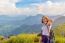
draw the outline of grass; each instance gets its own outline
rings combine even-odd
[[[59,24],[54,30],[55,35],[55,39],[56,43],[65,43],[65,23],[61,24]]]
[[[36,35],[38,34],[20,34],[16,36],[11,36],[10,38],[6,39],[0,39],[0,43],[40,43],[41,39],[39,38],[42,38]],[[56,38],[55,39],[55,43],[65,43],[65,37],[55,36]],[[2,36],[1,38],[3,38]]]
[[[56,36],[55,42],[58,43],[65,43],[65,37],[62,37]]]
[[[38,38],[36,34],[20,34],[16,36],[11,36],[10,38],[6,39],[0,40],[0,43],[39,43],[39,36]],[[1,38],[2,38],[2,37],[1,36]]]

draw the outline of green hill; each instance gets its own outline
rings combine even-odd
[[[55,35],[55,39],[56,43],[65,43],[65,23],[61,24],[60,24],[57,26],[56,27],[54,30]]]
[[[58,24],[60,25],[56,26],[54,30],[55,34],[56,35],[61,36],[65,35],[65,23],[61,24]]]

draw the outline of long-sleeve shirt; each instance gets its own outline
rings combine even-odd
[[[45,35],[49,36],[51,27],[52,27],[52,25],[48,26],[44,24],[43,23],[42,31],[42,35]]]

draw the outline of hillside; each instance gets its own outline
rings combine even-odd
[[[36,33],[41,31],[42,24],[41,23],[41,17],[44,15],[41,14],[37,14],[39,15],[31,16],[26,16],[22,15],[16,16],[3,16],[5,15],[0,16],[0,35],[11,35],[11,34],[15,35],[21,33],[31,33],[35,32]],[[64,17],[60,16],[48,16],[52,19],[55,20],[52,28],[56,26],[56,24],[63,23],[61,22],[64,21]],[[56,22],[60,20],[60,18],[63,18],[61,20],[63,20],[60,22]]]
[[[62,16],[60,17],[55,20],[55,24],[64,23],[65,21],[65,16]]]
[[[58,17],[58,18],[54,20],[53,24],[53,28],[60,24],[61,24],[65,23],[65,16],[62,16]]]
[[[58,24],[60,25],[56,26],[55,30],[54,28],[55,35],[62,36],[64,35],[65,37],[65,23],[61,24]]]

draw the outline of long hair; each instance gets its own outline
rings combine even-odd
[[[53,21],[51,20],[53,19],[49,19],[47,23],[47,25],[51,25]]]
[[[52,22],[52,18],[51,20],[48,16],[43,16],[42,19],[42,23],[44,23],[43,20],[44,19],[48,20],[47,21],[47,25],[48,25],[52,24],[53,20]]]

